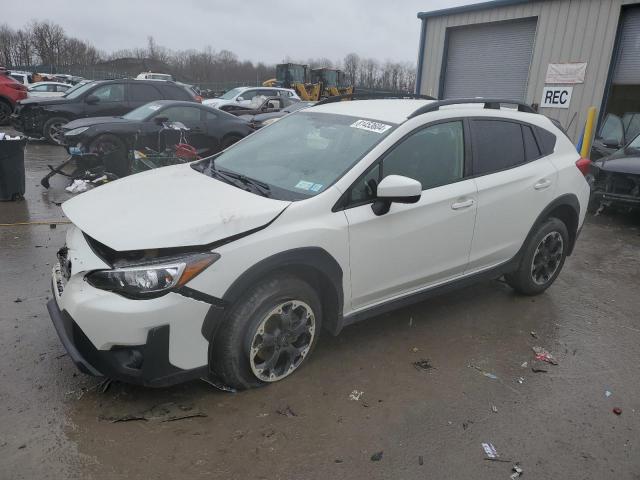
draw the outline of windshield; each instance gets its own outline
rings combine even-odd
[[[631,149],[640,150],[640,134],[639,134],[631,141],[627,147],[628,149],[630,148]]]
[[[150,116],[156,113],[161,107],[161,105],[153,102],[151,102],[135,109],[122,116],[122,118],[130,120],[135,120],[139,121],[147,119]]]
[[[84,84],[77,88],[73,88],[68,91],[67,92],[64,96],[67,98],[72,98],[70,99],[76,98],[82,95],[94,85],[94,82],[89,82],[85,84]]]
[[[292,199],[303,199],[320,193],[332,184],[354,165],[362,156],[385,137],[392,130],[391,125],[379,123],[342,115],[308,112],[303,111],[288,116],[264,129],[260,130],[215,158],[205,160],[209,162],[215,162],[216,169],[246,176],[264,183],[271,187],[273,198]],[[206,174],[209,170],[206,165],[198,169]]]
[[[219,97],[217,98],[226,100],[233,99],[233,98],[244,90],[243,88],[235,88],[233,89],[228,91]]]

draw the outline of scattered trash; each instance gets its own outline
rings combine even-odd
[[[359,401],[362,396],[364,393],[363,391],[353,390],[349,395],[349,399],[353,401]]]
[[[611,396],[612,394],[612,392],[607,390],[605,392],[605,397],[607,397],[607,398]]]
[[[531,331],[530,334],[533,338],[538,338],[537,332],[533,331]]]
[[[291,408],[288,404],[285,408],[280,409],[276,410],[276,413],[288,417],[294,417],[298,416]]]
[[[548,351],[543,348],[538,346],[535,346],[532,348],[535,354],[535,359],[549,363],[553,365],[558,365],[558,363],[552,355]]]
[[[496,406],[494,404],[493,406],[492,404],[491,409],[493,413],[498,413],[498,410]]]
[[[520,384],[523,384],[525,380],[525,378],[524,377],[520,377],[516,379],[516,382]]]
[[[433,365],[431,364],[429,359],[421,359],[417,361],[412,363],[414,367],[418,370],[427,371],[434,369]]]
[[[494,374],[489,372],[484,371],[482,368],[481,368],[473,364],[469,364],[468,367],[470,368],[474,368],[485,376],[487,377],[495,380],[499,378]]]
[[[614,407],[613,409],[613,413],[617,415],[621,415],[622,411],[622,409],[618,407]]]
[[[471,420],[466,420],[466,421],[462,423],[463,430],[468,430],[466,429],[470,426],[468,425],[475,423]]]
[[[413,352],[415,353],[419,351],[418,347],[413,347],[412,349],[412,353]]]
[[[123,415],[123,416],[111,419],[111,423],[129,422],[132,421],[147,421],[147,417],[146,419],[143,415]]]
[[[370,457],[371,461],[375,461],[376,462],[381,460],[383,456],[383,451],[380,451],[375,453]]]
[[[336,459],[335,458],[334,463],[338,464],[343,463],[343,460],[341,459]]]
[[[418,463],[421,467],[423,464],[423,456],[419,456],[418,459]]]
[[[263,418],[269,416],[269,414],[267,413],[260,413],[256,416],[259,418]]]
[[[523,471],[521,467],[516,463],[517,464],[513,465],[512,469],[514,473],[511,474],[510,477],[511,480],[514,480],[518,478],[522,475]]]
[[[549,371],[548,370],[544,363],[537,361],[534,362],[536,363],[532,362],[531,368],[532,372],[537,373],[546,373]]]
[[[18,299],[17,297],[14,301],[14,303],[22,303],[23,300],[22,299],[18,297]]]
[[[19,446],[18,449],[22,449],[26,448],[26,444],[23,444]]]
[[[72,184],[65,188],[66,191],[70,193],[81,193],[87,190],[92,187],[89,180],[75,179]]]
[[[488,458],[496,458],[499,456],[495,447],[490,443],[482,443],[481,445],[485,453]]]
[[[526,361],[522,363],[521,366],[522,368],[526,368],[528,366],[528,362]]]
[[[98,417],[102,420],[107,420],[113,423],[118,423],[136,421],[148,421],[153,420],[163,422],[170,422],[199,417],[207,417],[207,414],[198,410],[194,410],[192,406],[175,404],[174,402],[167,402],[169,403],[159,404],[141,412],[129,413],[121,415],[104,416]]]

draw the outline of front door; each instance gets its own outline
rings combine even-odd
[[[95,102],[85,104],[84,115],[86,117],[117,116],[123,115],[130,110],[128,102],[126,100],[125,90],[126,86],[124,83],[112,83],[99,86],[86,94],[85,99],[90,96],[95,98]]]
[[[398,297],[460,276],[467,265],[473,233],[476,211],[476,188],[474,180],[464,178],[466,154],[463,121],[448,121],[421,128],[395,146],[352,187],[350,194],[350,205],[345,209],[349,230],[352,307],[355,310]],[[388,213],[376,217],[370,205],[375,197],[375,185],[384,177],[391,174],[407,176],[421,182],[423,190],[420,200],[414,204],[393,203]]]

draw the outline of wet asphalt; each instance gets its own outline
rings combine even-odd
[[[48,192],[38,184],[48,165],[65,159],[63,149],[36,142],[27,145],[27,193],[24,201],[0,203],[0,224],[42,221],[34,225],[0,226],[0,479],[159,479],[163,478],[252,479],[509,479],[516,461],[526,477],[545,479],[640,479],[640,216],[612,212],[588,219],[576,248],[553,287],[536,298],[518,297],[501,281],[486,282],[346,328],[338,338],[325,334],[307,365],[289,379],[268,387],[234,394],[222,392],[200,380],[166,389],[148,389],[113,383],[104,392],[99,380],[79,373],[65,353],[48,318],[45,304],[50,295],[50,271],[57,249],[64,243],[65,223],[51,229],[47,222],[65,220],[58,203],[68,197],[58,180]],[[558,360],[558,366],[543,364],[547,372],[532,372],[533,346],[543,346]],[[503,462],[487,461],[481,443],[492,443]],[[426,370],[412,365],[421,361]]]

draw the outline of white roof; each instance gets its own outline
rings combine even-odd
[[[375,99],[373,100],[359,100],[329,103],[305,109],[305,111],[339,114],[362,118],[389,122],[399,124],[406,120],[409,115],[419,108],[433,102],[432,100],[412,99]]]

